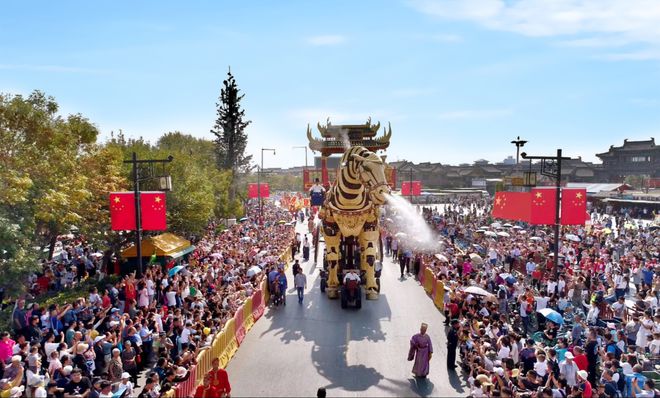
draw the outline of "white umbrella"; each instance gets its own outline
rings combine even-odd
[[[447,257],[442,254],[435,254],[435,258],[439,260],[439,261],[448,262],[448,261]]]
[[[497,235],[498,234],[492,231],[486,231],[485,230],[484,235],[491,237],[496,237]]]
[[[542,241],[542,238],[537,236],[533,236],[535,237],[531,237],[530,240],[535,241]]]
[[[260,267],[256,266],[253,266],[249,268],[247,272],[247,276],[251,278],[252,277],[262,272],[262,270]]]
[[[577,235],[573,234],[566,234],[565,237],[565,239],[575,242],[579,242],[582,240]]]
[[[478,265],[483,264],[483,260],[479,255],[475,253],[472,253],[469,255],[470,259],[473,263]]]
[[[527,234],[527,231],[525,230],[518,230],[518,233],[521,234]]]
[[[496,228],[501,228],[502,226],[502,224],[498,222],[495,222],[491,224],[491,227]]]
[[[100,252],[95,252],[97,253],[92,253],[91,256],[97,258],[103,257],[103,254]]]
[[[498,232],[497,235],[501,237],[510,237],[510,235],[506,232]]]
[[[504,225],[503,223],[503,227],[509,228],[513,227],[513,225],[509,223],[505,223]]]
[[[479,229],[473,232],[477,233],[482,233],[486,232],[482,229]]]
[[[516,225],[516,226],[511,227],[514,229],[524,229],[520,226]]]
[[[482,288],[475,286],[471,286],[464,290],[467,294],[468,293],[476,295],[489,297],[494,295],[491,293]]]
[[[220,253],[215,252],[210,255],[210,257],[217,259],[222,258],[222,254]]]
[[[480,226],[479,229],[486,230],[487,230],[491,227],[487,226]]]

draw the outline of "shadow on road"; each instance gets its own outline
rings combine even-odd
[[[383,380],[384,376],[374,368],[367,367],[361,364],[349,364],[348,350],[351,341],[385,342],[387,338],[381,327],[381,321],[391,321],[391,310],[385,294],[381,294],[378,301],[369,301],[363,298],[362,309],[341,309],[339,300],[329,300],[324,293],[320,292],[318,280],[319,272],[308,275],[308,282],[313,288],[305,294],[304,305],[299,305],[296,294],[287,294],[287,306],[271,307],[263,315],[271,321],[269,329],[262,333],[261,337],[270,334],[278,337],[285,345],[300,340],[313,343],[311,358],[317,372],[330,382],[326,389],[340,388],[350,391],[365,391]]]

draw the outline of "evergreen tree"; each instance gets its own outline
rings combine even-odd
[[[228,78],[224,80],[217,108],[217,118],[214,127],[211,131],[216,137],[215,144],[216,162],[219,170],[232,170],[232,181],[229,199],[234,200],[239,174],[250,170],[251,155],[246,156],[245,151],[247,143],[247,136],[245,129],[252,121],[244,120],[245,112],[241,107],[240,102],[245,94],[240,94],[240,90],[237,86],[233,75],[228,70]]]

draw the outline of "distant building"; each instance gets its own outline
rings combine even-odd
[[[512,156],[508,156],[508,157],[504,159],[501,163],[503,165],[507,165],[511,166],[516,164],[516,159]]]
[[[601,153],[596,155],[603,163],[602,167],[604,176],[608,181],[619,182],[628,176],[647,176],[652,178],[656,178],[660,177],[660,146],[655,144],[654,137],[649,140],[637,141],[631,141],[625,139],[623,145],[619,147],[611,146],[607,152]]]

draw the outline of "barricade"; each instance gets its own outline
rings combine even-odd
[[[263,297],[263,300],[264,306],[268,305],[270,297],[269,287],[268,283],[268,279],[267,274],[266,276],[262,282],[261,289]]]
[[[232,317],[232,319],[228,320],[224,328],[222,333],[225,340],[223,344],[224,349],[223,350],[220,357],[220,362],[222,367],[225,368],[231,359],[234,355],[238,348],[238,343],[235,336],[235,321]]]
[[[264,312],[264,308],[263,293],[262,288],[261,288],[255,292],[252,297],[252,313],[253,321],[255,322],[262,316]]]
[[[254,319],[252,314],[253,304],[253,300],[251,296],[243,305],[243,327],[245,334],[253,327],[254,323]]]
[[[424,279],[423,283],[424,289],[427,293],[427,294],[431,294],[433,289],[434,280],[434,276],[432,270],[429,268],[425,268],[424,273]]]
[[[244,326],[244,320],[243,305],[236,310],[234,318],[233,318],[235,323],[234,328],[236,340],[239,346],[242,342],[245,337],[246,332]]]
[[[420,283],[423,287],[424,284],[425,276],[425,271],[427,267],[426,264],[422,263],[420,269],[418,276],[418,279]]]
[[[187,398],[193,395],[195,389],[197,385],[197,369],[196,365],[192,365],[189,369],[190,377],[185,381],[177,384],[175,388],[175,397],[180,398]]]
[[[444,301],[445,289],[444,282],[441,280],[437,280],[435,283],[435,287],[434,292],[433,301],[437,308],[441,310],[441,311],[444,310]]]

